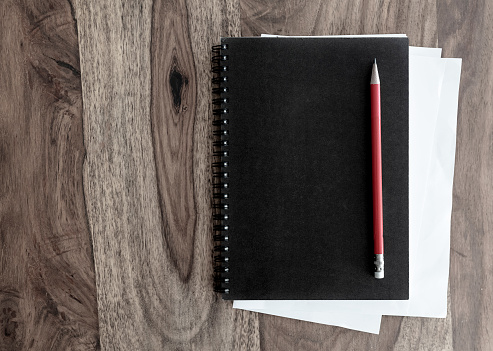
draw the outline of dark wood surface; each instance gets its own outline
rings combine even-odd
[[[121,1],[112,0],[42,1],[1,1],[0,11],[0,350],[259,350],[491,350],[493,329],[492,255],[493,199],[493,109],[492,8],[488,1],[357,1],[165,0]],[[447,319],[383,317],[379,336],[339,328],[236,310],[212,292],[211,177],[210,47],[222,36],[255,36],[262,33],[313,35],[377,33],[408,33],[412,45],[443,47],[444,57],[463,57],[453,201],[449,311]]]
[[[76,21],[73,9],[67,1],[26,1],[0,1],[0,252],[0,350],[94,349],[99,347],[99,339],[95,276],[82,173],[85,154],[82,111],[83,107]]]

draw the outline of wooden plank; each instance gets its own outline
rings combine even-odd
[[[241,0],[241,22],[242,36],[257,36],[263,33],[283,35],[320,35],[390,33],[394,34],[401,33],[408,34],[411,45],[423,45],[435,47],[437,42],[436,9],[435,1],[428,0],[416,1],[373,1],[355,0],[342,2],[321,0],[308,2],[272,0],[268,1],[256,0]]]
[[[493,289],[493,257],[491,253],[493,242],[491,234],[493,227],[493,188],[492,184],[493,164],[493,121],[491,117],[493,113],[493,44],[491,39],[493,10],[489,1],[456,1],[445,4],[438,1],[438,40],[446,57],[463,57],[457,131],[457,143],[453,201],[451,251],[451,267],[450,286],[452,293],[451,309],[453,325],[453,345],[455,350],[493,350]]]
[[[84,168],[84,183],[89,221],[93,237],[98,291],[101,343],[103,348],[123,350],[154,349],[230,350],[235,346],[258,344],[258,322],[254,314],[235,313],[230,303],[223,302],[212,290],[211,191],[210,183],[211,121],[210,47],[218,42],[220,35],[239,35],[239,7],[236,2],[222,1],[145,1],[138,3],[127,1],[77,1],[84,102],[84,133],[87,150],[87,161]],[[235,334],[235,329],[247,331],[241,335]]]
[[[148,349],[160,342],[156,331],[160,325],[145,322],[147,314],[161,315],[164,305],[151,314],[145,301],[158,299],[161,292],[159,281],[166,275],[166,265],[160,253],[164,246],[161,220],[158,205],[149,116],[150,94],[150,70],[149,51],[152,2],[90,1],[77,1],[75,5],[78,18],[79,37],[84,105],[84,139],[87,151],[84,167],[84,184],[88,217],[93,241],[100,324],[101,344],[103,349]]]
[[[99,349],[99,344],[95,280],[90,237],[84,203],[82,168],[85,152],[82,129],[82,100],[76,22],[70,2],[54,0],[50,1],[0,1],[0,163],[0,350],[42,350]]]
[[[411,45],[435,47],[437,42],[436,2],[430,0],[417,2],[409,1],[392,2],[388,1],[374,2],[361,1],[339,2],[330,2],[320,1],[312,2],[243,0],[241,0],[242,36],[255,36],[264,33],[286,35],[320,35],[386,33],[408,33]],[[452,336],[451,320],[450,315],[446,320],[419,318],[384,317],[382,321],[381,335],[375,336],[334,327],[324,326],[270,316],[260,315],[259,319],[261,343],[261,349],[270,350],[317,350],[332,347],[339,349],[424,349],[429,348],[447,350],[451,348]]]

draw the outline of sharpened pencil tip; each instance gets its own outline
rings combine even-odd
[[[380,82],[377,65],[376,62],[376,58],[372,67],[371,84],[380,84]]]
[[[376,64],[376,57],[374,60],[374,64]]]

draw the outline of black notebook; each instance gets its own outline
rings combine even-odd
[[[408,87],[408,39],[404,37],[384,37],[340,38],[222,38],[221,43],[213,48],[213,79],[214,133],[213,190],[216,290],[222,293],[224,299],[289,299],[296,300],[359,299],[404,300],[409,298],[408,120],[409,116]],[[381,81],[383,201],[385,268],[385,279],[375,279],[373,272],[372,196],[370,106],[370,81],[372,65],[376,57]]]

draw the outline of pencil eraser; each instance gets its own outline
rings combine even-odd
[[[376,279],[380,279],[384,278],[384,271],[380,271],[378,272],[374,272],[374,276]]]

